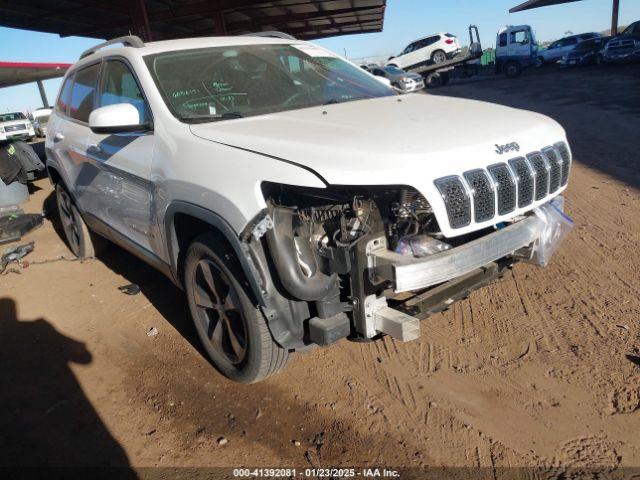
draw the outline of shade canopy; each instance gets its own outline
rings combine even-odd
[[[65,63],[36,63],[14,62],[4,62],[0,61],[0,88],[8,87],[27,83],[36,82],[53,78],[62,77],[71,64]]]
[[[249,0],[22,0],[10,2],[0,2],[0,26],[54,33],[64,36],[79,36],[104,39],[117,37],[133,33],[147,40],[160,40],[178,38],[227,34],[232,35],[260,31],[282,31],[301,39],[313,39],[339,35],[376,32],[382,31],[386,0],[275,0],[269,1]]]
[[[513,13],[525,10],[554,5],[557,5],[579,1],[581,0],[530,0],[510,9],[510,13]]]

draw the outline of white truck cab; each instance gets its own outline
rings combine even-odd
[[[517,26],[505,26],[498,31],[496,43],[496,69],[497,73],[504,73],[508,77],[515,77],[520,75],[522,71],[536,62],[538,47],[533,30],[529,25],[519,25]]]

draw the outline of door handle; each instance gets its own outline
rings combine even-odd
[[[65,138],[63,134],[59,132],[56,132],[54,136],[54,142],[58,142],[64,140],[64,138]]]

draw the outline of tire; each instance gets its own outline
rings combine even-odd
[[[234,254],[222,247],[211,234],[203,234],[196,238],[188,248],[184,263],[184,284],[191,315],[201,342],[215,368],[225,376],[234,381],[247,384],[261,381],[275,374],[285,367],[289,358],[289,352],[276,344],[271,335],[263,315],[242,287],[240,268],[235,260]]]
[[[56,199],[60,221],[64,232],[67,245],[73,254],[78,258],[82,260],[95,257],[95,253],[94,238],[85,223],[71,197],[63,185],[57,183],[56,188]]]
[[[432,53],[431,58],[432,62],[435,64],[439,64],[444,63],[447,59],[446,53],[442,50],[437,50]]]
[[[443,78],[442,74],[441,74],[437,72],[432,72],[425,77],[425,88],[436,88],[442,86],[444,81]]]
[[[507,78],[516,78],[522,74],[522,69],[521,65],[517,62],[510,61],[505,63],[503,67],[503,70]]]

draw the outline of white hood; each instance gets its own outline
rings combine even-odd
[[[556,122],[542,115],[488,103],[454,98],[421,94],[399,97],[387,97],[371,100],[357,101],[212,123],[192,125],[191,130],[197,136],[223,144],[279,158],[302,165],[314,171],[330,184],[361,185],[392,184],[415,184],[416,174],[428,176],[433,179],[506,160],[509,155],[497,155],[495,146],[516,142],[521,146],[521,155],[565,139],[564,131]]]

